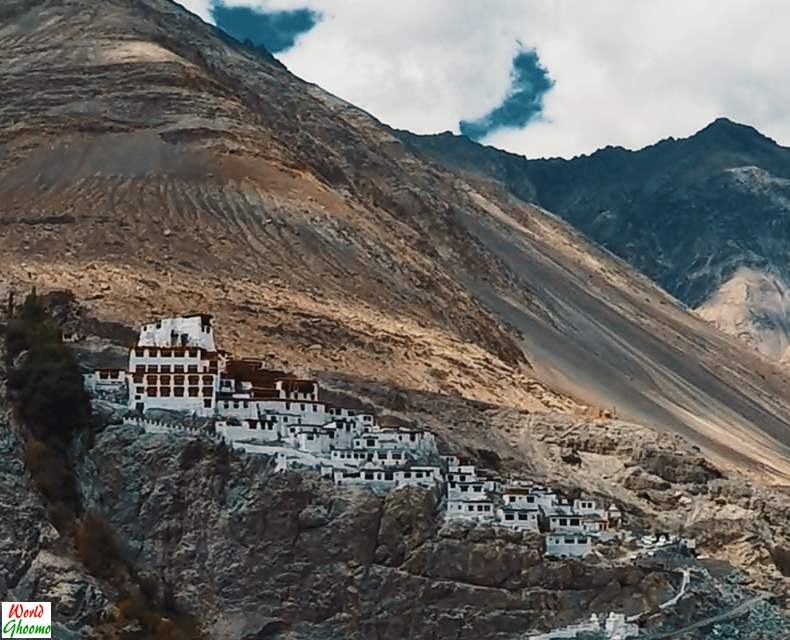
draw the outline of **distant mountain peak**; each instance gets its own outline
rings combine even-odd
[[[722,116],[717,118],[712,122],[692,136],[691,139],[696,139],[713,140],[721,142],[734,142],[754,144],[756,142],[769,142],[773,145],[777,144],[774,140],[763,134],[753,127],[748,125],[742,124]]]
[[[732,128],[745,127],[752,128],[742,124],[734,121],[724,116],[719,116],[704,128],[707,129],[723,129]]]

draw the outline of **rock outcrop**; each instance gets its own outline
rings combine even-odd
[[[235,638],[266,637],[267,629],[342,638],[493,638],[584,617],[586,611],[622,607],[635,612],[655,605],[672,592],[676,579],[669,573],[625,567],[592,566],[573,561],[552,561],[543,557],[541,537],[496,529],[441,522],[436,495],[424,489],[409,488],[378,497],[368,490],[340,490],[311,474],[274,474],[266,458],[238,456],[216,445],[184,436],[146,435],[128,426],[111,426],[100,433],[79,472],[85,508],[104,517],[123,542],[123,551],[140,571],[153,573],[170,586],[180,607],[198,615],[209,626],[211,637]]]

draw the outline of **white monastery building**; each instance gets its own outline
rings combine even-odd
[[[243,451],[272,456],[277,470],[300,468],[316,470],[339,486],[364,486],[376,491],[388,491],[415,484],[436,490],[446,500],[446,517],[543,534],[547,555],[583,557],[593,552],[593,541],[616,537],[623,516],[614,505],[604,510],[591,498],[568,499],[554,490],[517,479],[505,481],[449,455],[440,456],[434,434],[412,426],[381,427],[372,413],[323,402],[317,381],[294,378],[283,372],[268,369],[262,360],[232,357],[216,347],[212,315],[199,314],[160,320],[142,326],[137,342],[129,351],[128,370],[102,369],[84,375],[85,387],[94,397],[122,398],[138,424],[149,424],[153,432],[162,432],[164,422],[148,419],[148,412],[171,412],[175,417],[208,419],[214,436]]]

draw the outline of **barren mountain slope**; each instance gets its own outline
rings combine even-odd
[[[584,410],[576,401],[616,409],[617,414],[690,437],[721,463],[784,480],[790,477],[790,383],[781,373],[679,306],[672,298],[548,214],[507,195],[491,184],[470,182],[416,158],[385,127],[363,112],[292,76],[274,60],[233,42],[168,0],[5,0],[0,7],[0,85],[0,251],[4,286],[29,283],[70,288],[102,317],[133,323],[156,313],[206,310],[216,313],[224,344],[238,352],[270,354],[277,363],[318,372],[344,372],[409,388],[452,393],[520,408]]]
[[[623,259],[691,307],[702,307],[704,317],[715,319],[719,328],[745,338],[767,357],[778,360],[783,356],[778,347],[790,340],[790,329],[784,319],[790,314],[790,301],[753,282],[750,295],[740,303],[744,320],[737,325],[732,322],[733,307],[725,302],[742,286],[741,269],[764,272],[764,282],[773,281],[781,289],[787,289],[790,275],[787,245],[790,232],[790,148],[784,147],[750,127],[720,117],[691,137],[680,139],[669,138],[634,152],[614,146],[568,160],[557,158],[532,160],[449,134],[418,136],[405,131],[397,134],[412,148],[449,167],[498,180],[517,196],[548,208]]]
[[[727,333],[738,337],[768,358],[780,362],[790,357],[790,287],[781,279],[771,274],[754,269],[740,268],[702,305],[697,310],[699,315]]]

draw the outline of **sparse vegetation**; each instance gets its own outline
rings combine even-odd
[[[136,623],[143,630],[145,638],[153,640],[199,640],[204,637],[195,619],[177,609],[171,586],[150,577],[138,574],[123,556],[115,535],[109,523],[98,514],[88,513],[80,519],[75,536],[77,554],[86,569],[95,576],[106,580],[114,586],[120,595],[118,606],[120,623]]]
[[[109,524],[102,518],[95,514],[90,513],[81,518],[76,533],[75,539],[78,556],[87,570],[97,577],[110,578],[119,573],[123,568],[123,561],[115,537]]]
[[[199,627],[193,617],[175,612],[163,612],[155,609],[140,590],[127,595],[119,602],[120,622],[136,622],[142,629],[147,639],[154,640],[198,640],[203,637]]]
[[[79,498],[73,472],[65,456],[40,440],[33,439],[28,441],[25,453],[25,459],[26,465],[32,476],[35,484],[48,501],[50,520],[59,531],[64,532],[72,528],[76,517],[79,512]]]
[[[47,499],[51,520],[60,532],[70,531],[81,510],[74,476],[67,453],[67,448],[74,433],[90,427],[90,401],[84,389],[79,368],[72,354],[63,342],[60,331],[50,317],[34,290],[9,321],[5,336],[6,360],[9,365],[8,386],[15,412],[27,433],[26,464],[37,487]]]
[[[68,442],[72,434],[90,425],[90,401],[84,389],[81,375],[75,357],[62,341],[61,332],[52,322],[34,291],[28,296],[16,315],[9,323],[6,339],[7,358],[13,363],[21,353],[26,352],[25,356],[9,373],[8,384],[13,393],[14,404],[18,414],[31,436],[48,444]]]

